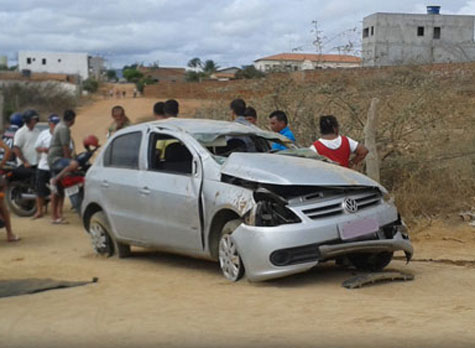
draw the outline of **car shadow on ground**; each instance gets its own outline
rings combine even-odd
[[[212,275],[216,275],[221,276],[218,263],[213,261],[189,257],[184,255],[169,253],[168,252],[155,250],[138,248],[133,248],[132,253],[127,259],[141,260],[139,261],[154,263],[177,269],[182,268],[185,270],[189,270],[206,273]]]
[[[308,271],[280,278],[259,282],[249,282],[245,277],[239,282],[259,287],[285,288],[300,287],[307,285],[324,285],[333,284],[336,286],[341,286],[342,282],[348,279],[366,273],[346,266],[337,265],[333,262],[327,262],[318,265]],[[217,262],[207,260],[191,258],[187,256],[175,254],[154,250],[138,248],[134,248],[133,252],[129,258],[140,262],[151,263],[171,268],[177,270],[183,269],[183,272],[187,271],[198,272],[204,275],[209,276],[219,281],[224,279]],[[385,271],[401,271],[400,262],[396,261],[391,264]],[[372,286],[379,286],[385,282],[375,284]]]

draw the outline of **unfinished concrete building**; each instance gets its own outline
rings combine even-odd
[[[474,30],[475,16],[463,15],[440,15],[440,6],[427,6],[427,14],[412,14],[376,13],[364,18],[363,23],[362,54],[363,66],[381,66],[438,63],[475,61],[475,53]]]

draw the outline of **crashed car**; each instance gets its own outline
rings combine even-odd
[[[110,138],[86,176],[85,195],[82,207],[82,218],[85,229],[90,235],[94,250],[101,255],[125,257],[130,254],[130,246],[152,247],[165,251],[218,261],[223,275],[231,281],[236,281],[244,275],[251,281],[260,281],[306,271],[325,261],[333,260],[349,263],[359,269],[380,270],[390,263],[395,251],[403,251],[409,261],[413,252],[406,229],[387,191],[378,183],[359,173],[325,161],[310,150],[294,148],[286,137],[251,126],[223,121],[172,118],[164,120],[140,124],[123,129]],[[290,149],[275,153],[271,151],[272,141],[285,145]]]

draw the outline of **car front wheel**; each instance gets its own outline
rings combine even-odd
[[[221,270],[224,276],[229,280],[234,282],[239,280],[244,274],[244,267],[240,256],[238,252],[237,247],[231,236],[231,235],[241,222],[238,220],[232,220],[225,224],[222,230],[221,236],[219,242],[218,250],[219,254],[219,262]]]

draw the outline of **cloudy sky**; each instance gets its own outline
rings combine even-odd
[[[18,50],[64,51],[85,52],[106,57],[109,67],[118,67],[136,62],[148,64],[158,61],[160,66],[184,66],[193,57],[215,60],[221,67],[245,65],[260,57],[297,49],[304,52],[315,52],[315,31],[312,23],[316,20],[325,53],[336,53],[339,46],[343,46],[350,41],[358,46],[361,29],[362,18],[376,12],[425,13],[425,5],[442,5],[441,14],[466,14],[475,15],[475,0],[317,0],[208,0],[204,1],[182,0],[46,0],[42,1],[28,0],[0,0],[0,55],[8,55],[10,65],[15,63]]]

